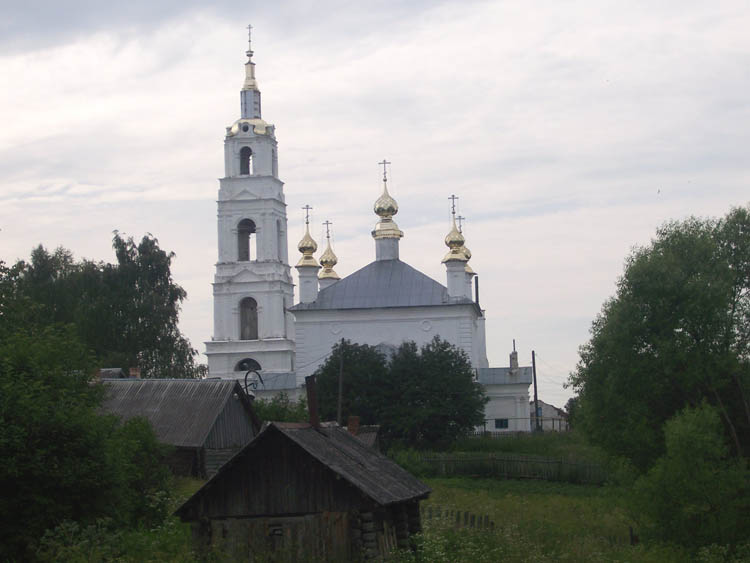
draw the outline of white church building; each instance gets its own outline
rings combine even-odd
[[[334,344],[344,338],[356,343],[394,349],[407,340],[422,345],[438,335],[466,352],[489,398],[485,413],[487,431],[529,431],[529,368],[519,368],[514,350],[509,368],[489,368],[486,352],[485,315],[474,293],[474,272],[469,265],[471,255],[454,217],[445,241],[448,249],[442,261],[446,269],[445,286],[399,259],[399,244],[403,234],[393,219],[399,207],[388,191],[384,160],[383,192],[375,202],[374,262],[341,279],[333,269],[337,261],[329,240],[318,262],[314,255],[318,247],[308,230],[297,246],[302,256],[297,263],[299,303],[294,303],[294,285],[288,257],[287,222],[283,185],[278,172],[278,150],[274,127],[261,118],[261,96],[255,76],[252,48],[248,49],[241,98],[241,117],[227,129],[224,144],[225,175],[220,180],[218,203],[218,260],[213,284],[214,332],[206,347],[210,377],[243,379],[248,370],[256,370],[263,380],[255,394],[266,397],[284,390],[293,398],[299,395],[306,376],[311,374],[324,362]]]

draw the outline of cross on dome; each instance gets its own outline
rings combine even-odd
[[[393,164],[385,159],[384,160],[378,163],[378,164],[383,166],[383,181],[387,183],[387,175],[386,166],[391,164]]]

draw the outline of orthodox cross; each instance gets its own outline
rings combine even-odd
[[[392,163],[388,162],[385,158],[383,161],[378,163],[378,164],[383,166],[383,181],[387,183],[387,177],[386,166]]]
[[[306,204],[302,209],[306,211],[306,215],[305,222],[307,226],[309,223],[309,211],[313,209],[309,204]]]
[[[461,234],[462,232],[462,223],[465,219],[466,218],[460,215],[457,217],[456,218],[458,222],[458,229]]]
[[[456,209],[455,210],[456,204],[456,200],[459,199],[457,195],[456,197],[453,193],[448,199],[450,199],[452,202],[452,215],[456,216],[455,215]]]
[[[252,25],[248,24],[247,28],[248,30],[248,36],[249,48],[251,45],[251,35]]]
[[[330,239],[330,235],[329,228],[331,224],[333,223],[328,220],[326,220],[323,224],[326,228],[326,238],[329,239]]]

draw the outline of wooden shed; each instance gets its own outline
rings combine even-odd
[[[200,380],[186,379],[113,379],[101,381],[108,388],[102,408],[106,412],[114,414],[125,420],[141,416],[150,422],[159,442],[175,447],[168,462],[175,473],[206,478],[214,474],[220,466],[251,441],[259,430],[260,422],[252,409],[250,401],[237,381],[213,379]]]
[[[194,538],[199,548],[213,547],[237,560],[265,560],[270,557],[293,561],[357,561],[361,556],[380,557],[396,547],[408,547],[410,535],[421,530],[419,501],[427,497],[431,490],[408,472],[337,425],[316,427],[306,423],[271,423],[264,424],[260,434],[175,512],[182,520],[192,522]]]

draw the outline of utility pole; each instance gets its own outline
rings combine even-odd
[[[343,337],[340,344],[339,355],[339,367],[338,390],[337,418],[338,423],[341,427],[343,425],[342,420],[342,407],[343,385],[344,348],[344,341]]]
[[[533,373],[534,395],[534,409],[535,431],[541,431],[540,423],[539,418],[538,395],[537,390],[537,376],[536,371],[535,352],[536,351],[532,350],[532,367]]]

